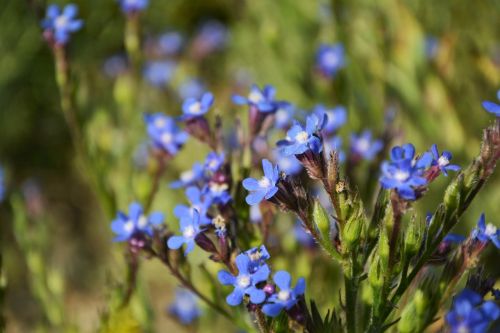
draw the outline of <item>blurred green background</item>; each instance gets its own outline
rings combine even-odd
[[[435,143],[453,153],[458,164],[465,165],[478,153],[482,130],[493,118],[481,109],[481,100],[494,100],[500,84],[500,1],[453,1],[353,0],[333,1],[153,0],[141,17],[141,34],[143,41],[170,29],[181,32],[189,42],[195,39],[201,22],[214,19],[224,24],[230,33],[224,49],[203,57],[197,57],[187,51],[175,59],[178,64],[170,89],[156,89],[143,81],[131,84],[134,73],[111,78],[103,73],[104,62],[111,56],[125,53],[123,41],[125,19],[114,0],[76,0],[85,23],[83,30],[74,35],[68,48],[79,118],[95,168],[101,177],[95,187],[75,159],[75,152],[60,107],[52,54],[42,37],[39,23],[44,15],[46,1],[28,0],[2,0],[0,4],[0,162],[6,170],[10,197],[0,209],[5,279],[7,283],[4,311],[9,332],[54,331],[54,322],[86,332],[96,330],[113,297],[113,287],[124,280],[123,248],[112,244],[109,223],[116,209],[124,209],[132,199],[144,197],[149,188],[150,166],[132,167],[136,150],[146,138],[142,121],[142,112],[151,111],[179,115],[181,102],[172,92],[186,77],[199,77],[216,96],[216,112],[229,122],[240,110],[230,104],[230,94],[236,91],[245,92],[250,83],[276,85],[279,99],[288,100],[306,110],[319,102],[331,106],[341,103],[347,107],[349,120],[342,134],[369,128],[381,134],[386,109],[396,110],[396,125],[401,133],[396,142],[413,142],[420,152]],[[137,322],[144,331],[181,331],[185,329],[165,314],[175,282],[158,263],[143,262],[139,297],[150,300],[132,306],[131,327]],[[172,210],[180,193],[171,191],[165,185],[209,151],[192,140],[168,170],[154,207],[166,212],[172,224]],[[332,82],[318,77],[313,70],[315,52],[320,43],[342,42],[345,46],[347,65]],[[466,234],[483,210],[494,224],[498,218],[500,197],[500,177],[497,171],[464,218],[459,230]],[[423,212],[435,208],[449,179],[442,178],[432,186],[433,190],[417,207]],[[186,331],[235,330],[225,322],[204,316],[198,325]],[[306,276],[312,272],[309,254],[302,253],[297,258],[297,272]],[[26,190],[34,181],[41,190],[36,202],[26,200]],[[328,304],[317,287],[308,284],[310,295]],[[111,193],[106,205],[102,205],[96,187]],[[276,260],[275,267],[288,267],[285,261]],[[48,310],[45,304],[52,304],[54,309]],[[203,261],[203,255],[193,261]],[[141,307],[146,302],[151,308]]]

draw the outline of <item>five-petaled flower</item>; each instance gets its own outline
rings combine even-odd
[[[182,120],[186,120],[202,116],[209,111],[210,107],[213,105],[214,99],[213,94],[209,92],[205,92],[199,99],[192,97],[187,98],[183,103],[182,109],[184,114],[181,117]]]
[[[160,113],[150,114],[145,115],[145,121],[147,125],[147,131],[152,142],[155,148],[159,149],[171,155],[176,155],[188,138],[188,134],[180,129],[176,124],[173,118],[172,118]]]
[[[305,280],[302,278],[298,279],[295,289],[291,287],[291,277],[289,273],[285,271],[279,271],[274,274],[273,280],[280,290],[269,297],[262,309],[265,314],[272,317],[276,317],[283,309],[290,310],[298,301],[300,296],[304,294],[305,288]]]
[[[500,105],[496,103],[488,101],[483,101],[482,105],[485,110],[494,115],[497,117],[500,117]],[[500,89],[497,93],[497,97],[500,101]]]
[[[270,272],[268,265],[262,265],[254,272],[249,271],[251,260],[247,254],[243,253],[237,256],[235,261],[238,271],[238,275],[236,276],[231,275],[228,271],[223,270],[218,272],[218,278],[221,284],[226,285],[234,285],[234,291],[228,295],[226,299],[227,303],[232,306],[237,306],[242,302],[244,295],[248,295],[250,298],[250,303],[259,304],[265,300],[266,296],[264,291],[256,287],[257,284],[268,279]]]
[[[477,227],[473,230],[472,235],[473,237],[483,243],[486,243],[490,241],[498,248],[500,249],[500,231],[497,227],[490,223],[486,224],[485,219],[485,215],[482,213],[478,221]]]
[[[381,140],[372,140],[372,134],[370,130],[365,130],[359,135],[351,134],[350,141],[351,146],[350,149],[353,156],[360,157],[364,159],[369,161],[373,160],[376,156],[383,148],[383,144]]]
[[[333,45],[328,45],[324,44],[320,46],[316,54],[316,67],[324,76],[329,77],[333,77],[339,70],[345,66],[345,61],[344,48],[342,44],[338,43]]]
[[[421,158],[415,159],[415,150],[413,145],[409,144],[406,144],[401,147],[394,147],[391,151],[391,162],[386,161],[382,163],[382,175],[379,181],[384,189],[396,189],[397,193],[404,199],[409,200],[416,200],[416,195],[415,188],[423,186],[427,184],[427,179],[422,176],[424,169],[429,166],[432,160],[432,156],[427,153],[423,154]]]
[[[148,6],[149,0],[118,0],[118,2],[119,2],[123,12],[128,14],[131,13],[138,12],[143,10]]]
[[[239,95],[233,95],[232,98],[233,103],[240,105],[248,105],[257,108],[259,112],[266,113],[277,111],[276,110],[281,107],[285,107],[288,103],[281,101],[276,101],[275,99],[276,89],[270,85],[266,85],[262,90],[256,85],[252,85],[250,92],[247,98]]]
[[[137,234],[145,234],[152,237],[153,231],[153,227],[162,223],[164,219],[164,215],[159,212],[155,212],[149,215],[149,217],[145,216],[141,204],[134,202],[129,205],[129,210],[128,215],[120,211],[117,214],[117,218],[111,222],[111,230],[117,235],[113,240],[117,242],[127,241]]]
[[[264,176],[259,180],[252,178],[248,178],[244,179],[242,184],[244,188],[251,192],[246,198],[246,202],[250,205],[255,205],[259,203],[265,199],[267,200],[274,196],[278,190],[278,188],[276,185],[279,180],[279,170],[277,165],[273,167],[272,163],[268,159],[263,159],[262,163],[264,174]]]
[[[446,176],[448,175],[448,171],[458,171],[461,169],[460,166],[454,164],[450,164],[451,158],[452,160],[452,156],[451,152],[447,151],[443,151],[441,155],[439,155],[439,152],[436,144],[432,144],[431,150],[433,157],[432,166],[437,166],[442,173]]]
[[[193,218],[195,210],[200,216],[199,223],[201,225],[206,225],[211,224],[212,220],[208,215],[208,211],[212,203],[212,198],[201,191],[197,186],[191,186],[186,189],[185,194],[189,201],[191,205],[190,207],[182,204],[177,205],[174,209],[174,214],[177,218],[181,220],[185,218]]]
[[[483,298],[478,293],[466,288],[459,293],[454,299],[451,311],[447,313],[446,320],[451,330],[451,333],[460,333],[464,332],[475,333],[479,333],[486,332],[490,324],[495,320],[500,317],[500,307],[493,301],[483,301]]]
[[[177,289],[175,294],[175,298],[173,303],[169,306],[169,312],[177,317],[181,323],[186,325],[190,324],[201,315],[201,311],[197,303],[197,299],[195,295],[190,291],[185,289]]]
[[[191,216],[186,215],[181,217],[180,222],[180,230],[183,235],[177,236],[172,236],[168,239],[167,244],[170,249],[176,250],[180,248],[183,244],[186,244],[185,255],[189,253],[194,249],[196,236],[200,233],[200,215],[197,210],[193,210],[193,212]]]
[[[215,152],[210,152],[207,156],[205,160],[204,165],[205,169],[210,172],[217,172],[225,162],[225,155],[223,152],[219,154]]]
[[[45,32],[46,36],[49,40],[54,40],[56,44],[64,45],[68,42],[71,34],[81,29],[83,21],[75,18],[78,13],[78,7],[74,4],[69,4],[65,6],[62,13],[58,5],[52,4],[47,8],[46,17],[42,22],[42,26]]]
[[[278,141],[278,146],[282,148],[282,152],[285,156],[294,155],[300,155],[310,150],[315,154],[319,154],[323,148],[322,141],[318,134],[318,133],[323,127],[326,121],[326,116],[323,112],[322,114],[312,114],[306,118],[306,124],[305,129],[301,124],[297,122],[288,130],[286,139]]]

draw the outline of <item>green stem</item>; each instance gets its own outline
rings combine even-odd
[[[257,307],[255,311],[256,320],[258,328],[261,333],[269,333],[265,316],[260,308]]]
[[[352,333],[356,333],[356,303],[358,290],[357,285],[355,278],[344,275],[345,288],[346,318],[347,332]]]

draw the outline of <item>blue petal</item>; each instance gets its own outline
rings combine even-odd
[[[129,218],[134,221],[135,221],[142,215],[143,211],[142,207],[139,203],[135,202],[134,202],[129,205]]]
[[[266,193],[264,198],[267,200],[274,196],[278,191],[278,187],[275,187],[271,188],[271,189],[266,192],[268,193]]]
[[[500,105],[497,104],[492,102],[486,101],[485,100],[482,104],[483,108],[487,110],[489,112],[494,114],[498,116],[500,115]]]
[[[67,17],[68,18],[72,18],[76,16],[78,12],[78,7],[74,4],[69,4],[67,5],[66,5],[63,11],[63,15]]]
[[[149,217],[149,222],[153,225],[158,225],[162,223],[163,223],[164,219],[164,214],[160,212],[153,212]]]
[[[206,107],[210,107],[213,103],[214,101],[214,97],[212,93],[208,92],[202,95],[204,96],[201,97],[201,101],[200,101],[202,105]]]
[[[233,103],[239,105],[243,105],[248,103],[248,99],[242,96],[238,95],[233,95],[232,98]]]
[[[236,279],[236,278],[227,271],[223,270],[222,270],[218,272],[218,278],[219,282],[223,285],[232,285],[235,283]]]
[[[184,254],[186,256],[194,249],[195,245],[195,244],[194,240],[190,240],[186,242],[186,246],[187,245],[185,249]]]
[[[255,287],[251,287],[247,289],[246,292],[250,297],[250,301],[255,304],[259,304],[263,302],[265,300],[266,296],[265,292],[262,290]]]
[[[252,274],[252,282],[255,284],[260,282],[265,281],[268,279],[270,272],[270,270],[267,264],[263,264],[255,273]]]
[[[498,305],[495,302],[491,301],[487,301],[482,304],[480,308],[482,313],[490,320],[493,321],[499,318],[500,316],[500,309]]]
[[[282,270],[275,273],[273,279],[277,286],[282,290],[286,290],[290,289],[291,279],[291,275],[287,272]]]
[[[295,287],[294,290],[296,296],[304,294],[306,285],[305,280],[304,278],[299,278]]]
[[[264,173],[264,174],[267,178],[272,179],[273,177],[273,167],[272,163],[268,160],[267,159],[263,159],[262,161],[262,165]]]
[[[251,191],[255,191],[261,189],[257,180],[253,178],[247,178],[243,180],[242,184],[245,189]]]
[[[234,306],[241,304],[243,297],[243,291],[239,288],[235,288],[233,292],[227,296],[226,301],[229,305]]]
[[[265,304],[262,309],[263,312],[267,315],[271,317],[275,317],[279,315],[279,314],[284,307],[285,306],[280,303],[277,303],[273,304]]]
[[[245,275],[248,271],[248,266],[250,262],[250,261],[249,257],[246,254],[242,253],[237,256],[235,260],[236,264],[237,267],[240,273],[245,273]]]
[[[167,247],[168,245],[169,249],[177,250],[178,249],[182,246],[185,241],[184,237],[180,236],[172,236],[168,239],[167,243]]]
[[[245,200],[246,200],[247,204],[252,205],[250,206],[255,205],[261,202],[264,198],[266,194],[266,192],[264,191],[256,191],[252,193],[251,193],[247,196]]]

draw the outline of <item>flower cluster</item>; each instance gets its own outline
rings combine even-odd
[[[69,40],[71,34],[81,29],[83,25],[83,21],[75,18],[78,13],[78,7],[74,4],[67,4],[62,11],[62,13],[58,5],[52,4],[47,8],[46,17],[42,22],[42,27],[44,30],[44,34],[47,40],[53,41],[58,45],[65,45]]]
[[[237,274],[232,274],[226,270],[219,271],[218,276],[220,283],[224,285],[232,285],[235,289],[227,296],[226,300],[229,305],[233,306],[240,305],[246,295],[250,302],[255,305],[263,304],[262,311],[270,317],[275,317],[283,310],[289,310],[297,304],[300,297],[304,294],[305,288],[305,279],[299,279],[295,288],[291,288],[291,278],[289,273],[285,271],[279,271],[274,274],[273,278],[274,284],[267,283],[270,273],[270,268],[266,262],[270,257],[265,247],[261,247],[252,249],[240,254],[236,258]],[[277,285],[279,291],[275,290]]]
[[[172,118],[160,113],[154,114],[146,114],[144,118],[147,126],[147,131],[153,147],[171,156],[175,156],[187,140],[188,138],[188,134],[180,129]]]
[[[486,332],[491,323],[500,317],[500,308],[494,301],[483,301],[481,295],[472,290],[466,288],[463,290],[454,298],[452,308],[446,315],[446,320],[450,328],[452,333],[459,333],[464,332],[479,333]]]

